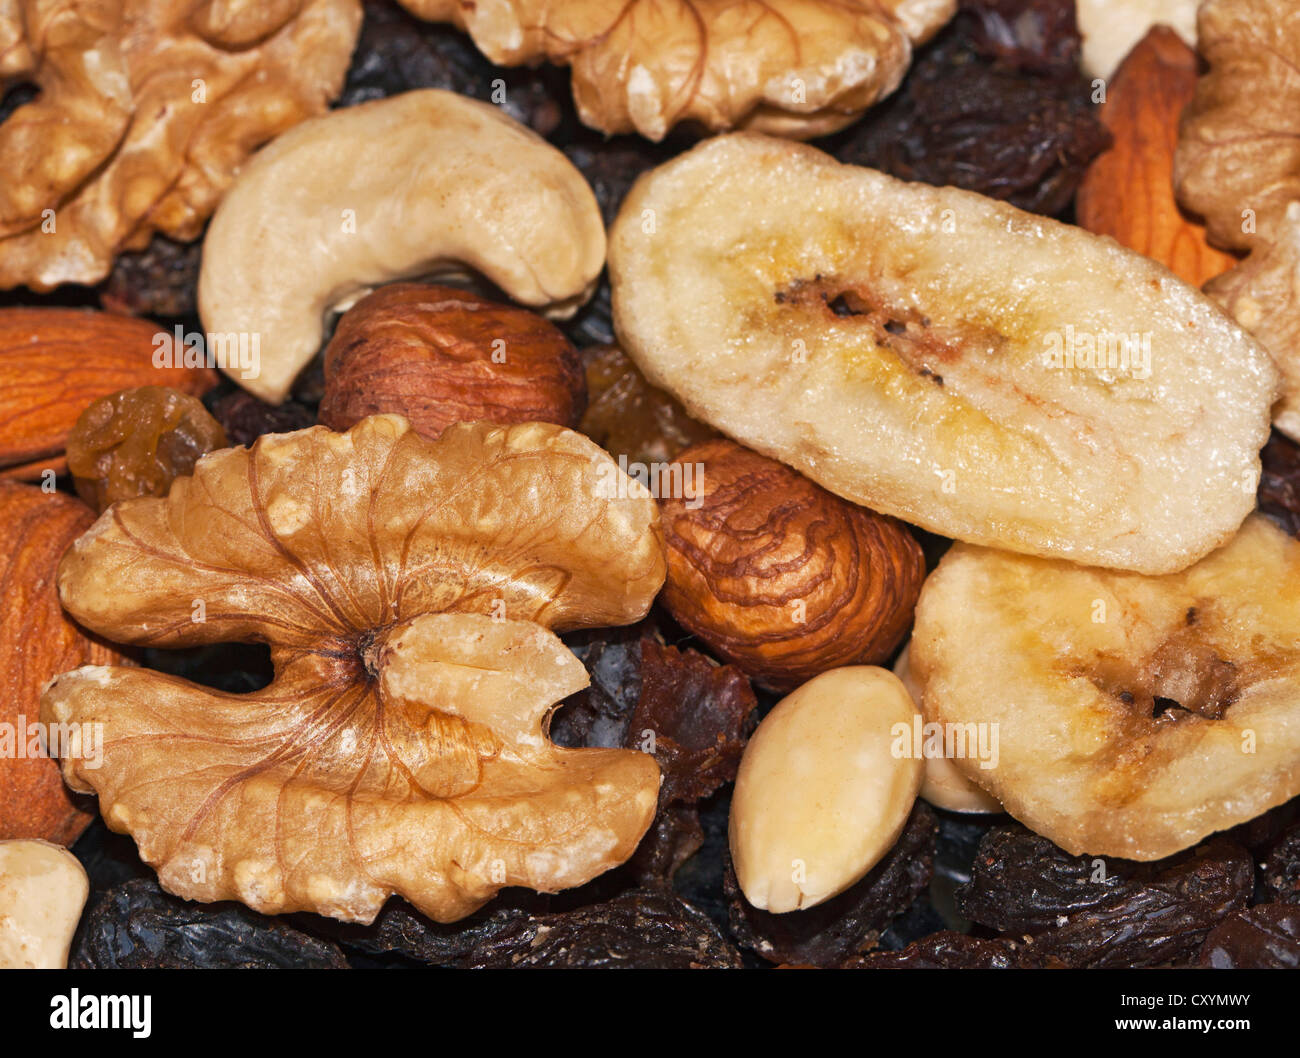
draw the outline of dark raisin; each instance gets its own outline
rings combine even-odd
[[[1232,913],[1209,933],[1199,954],[1198,963],[1202,967],[1220,969],[1267,969],[1300,968],[1300,905],[1280,903],[1267,903]]]
[[[483,56],[465,34],[445,24],[420,21],[390,2],[369,2],[364,5],[364,23],[342,93],[335,106],[346,107],[420,88],[441,88],[497,105],[511,117],[547,137],[560,128],[571,108],[566,73],[554,67],[500,69]]]
[[[567,911],[549,913],[521,905],[481,911],[455,924],[437,924],[399,903],[390,904],[370,927],[326,925],[346,946],[373,953],[395,952],[424,963],[461,968],[740,968],[740,955],[706,916],[666,890],[630,890],[610,900]],[[545,897],[528,897],[535,904],[545,903]]]
[[[970,884],[958,891],[958,911],[979,924],[1017,936],[1033,936],[1019,956],[1019,965],[1043,967],[1138,967],[1173,963],[1194,953],[1209,930],[1231,911],[1244,906],[1253,892],[1253,867],[1249,854],[1239,844],[1220,838],[1189,852],[1150,864],[1092,856],[1072,856],[1021,826],[991,830],[977,852]]]
[[[843,968],[852,969],[1008,969],[1014,965],[1016,945],[1007,939],[985,939],[947,930],[935,933],[915,941],[900,951],[880,951],[853,958],[843,964]]]
[[[917,57],[900,90],[850,128],[824,144],[843,161],[873,167],[904,179],[967,188],[1041,214],[1056,215],[1067,209],[1089,162],[1110,144],[1109,134],[1096,115],[1090,84],[1078,70],[1079,38],[1071,0],[983,0],[966,4],[955,20]]]
[[[732,868],[728,865],[724,885],[730,902],[731,933],[740,944],[771,962],[832,968],[873,947],[890,922],[909,908],[926,888],[932,875],[936,828],[935,813],[919,800],[895,846],[863,879],[843,893],[810,909],[774,915],[750,906],[741,893]]]
[[[197,310],[197,287],[201,258],[201,241],[179,243],[161,235],[155,235],[144,250],[124,253],[118,256],[111,272],[101,289],[100,298],[104,308],[117,313],[173,318],[193,317]]]
[[[554,715],[549,734],[558,744],[572,747],[595,746],[637,749],[654,754],[663,774],[656,820],[624,871],[640,885],[666,885],[704,840],[695,805],[735,777],[743,747],[754,724],[755,697],[747,679],[733,666],[718,666],[699,653],[663,645],[650,635],[615,631],[571,637],[570,645],[590,671],[591,686],[568,700]]]
[[[1300,905],[1300,824],[1296,824],[1282,833],[1269,848],[1260,866],[1260,884],[1264,899]]]
[[[84,919],[75,942],[69,965],[75,969],[288,968],[341,969],[349,966],[338,945],[306,934],[281,920],[265,917],[235,903],[204,904],[189,902],[163,892],[152,877],[126,881],[103,896]]]
[[[1261,511],[1270,517],[1291,535],[1300,538],[1300,446],[1275,430],[1261,453],[1263,468],[1258,491],[1258,501]]]
[[[292,401],[276,406],[268,405],[244,390],[235,390],[217,399],[212,406],[213,415],[224,428],[231,445],[250,445],[262,434],[290,432],[316,425],[316,415],[303,404]]]

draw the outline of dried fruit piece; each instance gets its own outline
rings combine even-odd
[[[663,580],[664,560],[654,501],[633,486],[624,500],[597,497],[610,458],[580,435],[551,425],[457,425],[431,443],[396,416],[374,416],[342,435],[319,427],[213,453],[161,498],[114,506],[69,552],[60,570],[60,598],[82,623],[118,640],[163,647],[236,641],[269,643],[276,676],[266,689],[226,695],[156,672],[87,666],[57,678],[42,697],[42,719],[105,725],[102,768],[64,759],[64,778],[75,790],[96,790],[106,823],[131,834],[169,892],[204,901],[234,898],[265,914],[308,909],[349,921],[369,921],[394,891],[439,921],[463,917],[507,885],[552,890],[579,885],[628,858],[653,818],[660,772],[649,755],[621,750],[560,750],[543,737],[543,723],[553,704],[586,685],[586,672],[550,630],[627,623],[643,617]]]
[[[1263,468],[1258,494],[1258,502],[1261,511],[1270,517],[1292,536],[1300,537],[1300,445],[1275,431],[1261,454]]]
[[[652,383],[668,390],[696,417],[847,498],[946,536],[1006,549],[1149,573],[1179,570],[1229,538],[1250,510],[1278,376],[1266,352],[1206,298],[1149,260],[1097,236],[958,190],[904,184],[868,170],[845,166],[806,145],[735,133],[708,141],[644,177],[629,196],[611,234],[610,264],[619,341]]]
[[[376,953],[396,952],[429,964],[460,968],[634,968],[638,969],[741,968],[740,955],[707,917],[672,893],[655,889],[626,891],[613,899],[562,912],[548,913],[540,909],[505,907],[450,926],[432,924],[396,904],[386,907],[374,925],[363,930],[344,928],[340,938],[345,945]]]
[[[617,345],[595,345],[582,350],[589,404],[578,428],[617,458],[622,456],[629,465],[639,464],[647,470],[671,460],[688,446],[716,436],[711,428],[691,418],[675,399],[648,384],[635,365]]]
[[[89,884],[85,871],[75,857],[63,847],[39,840],[0,840],[0,969],[62,969],[66,967],[70,945],[89,892]]]
[[[264,403],[246,391],[234,390],[216,400],[212,407],[213,414],[224,430],[231,445],[251,445],[258,437],[268,433],[286,433],[313,426],[317,416],[305,405],[292,401],[276,406]]]
[[[1093,87],[1078,72],[1079,39],[1072,0],[963,0],[961,12],[928,49],[921,53],[900,91],[826,146],[841,161],[877,168],[899,178],[976,191],[1037,213],[1054,215],[1068,209],[1087,165],[1110,141],[1092,102]]]
[[[933,871],[936,824],[935,815],[926,805],[916,804],[900,837],[883,859],[861,881],[833,899],[806,910],[777,915],[754,908],[742,895],[730,864],[724,877],[732,934],[740,944],[773,963],[833,967],[874,946],[885,927],[914,903],[930,882]]]
[[[101,304],[109,311],[123,314],[174,318],[191,317],[197,312],[197,287],[201,257],[201,242],[181,243],[156,234],[144,249],[119,255],[100,295]]]
[[[982,925],[1033,939],[1019,952],[1019,967],[1142,967],[1170,963],[1195,952],[1208,931],[1233,909],[1244,907],[1254,887],[1250,855],[1237,844],[1219,838],[1189,854],[1151,865],[1068,855],[1047,840],[1018,827],[994,829],[982,841],[973,866],[971,883],[957,893],[960,912]]]
[[[699,849],[704,838],[695,805],[734,779],[757,704],[747,679],[733,666],[719,666],[693,650],[680,651],[634,630],[620,637],[612,630],[583,634],[583,642],[570,644],[591,674],[592,685],[563,704],[552,717],[550,735],[559,746],[618,747],[654,752],[663,774],[656,819],[628,866],[641,885],[669,884],[679,867]]]
[[[348,962],[338,946],[294,929],[282,920],[265,918],[234,903],[211,907],[182,900],[163,892],[154,879],[135,879],[118,886],[97,901],[86,918],[69,962],[73,969],[347,969]]]
[[[1197,287],[1235,265],[1237,258],[1208,246],[1204,226],[1185,217],[1175,201],[1172,181],[1179,115],[1192,98],[1197,80],[1197,55],[1167,26],[1157,26],[1141,39],[1110,82],[1100,116],[1115,138],[1112,147],[1093,160],[1079,188],[1076,205],[1077,222],[1088,231],[1113,237],[1122,244],[1160,262],[1185,281]]]
[[[1264,861],[1260,865],[1261,887],[1268,900],[1300,904],[1300,823],[1285,831],[1271,846]]]
[[[1008,969],[1015,965],[1016,946],[1008,940],[980,938],[952,931],[941,931],[918,940],[899,951],[878,951],[851,959],[841,966],[846,969]]]
[[[0,12],[0,87],[31,82],[41,89],[37,96],[5,117],[0,133],[0,289],[21,285],[44,291],[63,283],[96,283],[107,274],[118,251],[143,249],[155,230],[184,241],[195,238],[235,174],[255,150],[303,119],[322,112],[341,86],[361,20],[357,0],[302,0],[271,4],[151,0],[100,0],[50,4],[40,0],[7,0]]]
[[[585,378],[577,353],[561,332],[539,315],[450,287],[403,283],[391,284],[367,296],[344,314],[325,352],[325,390],[319,413],[321,423],[341,432],[372,413],[403,414],[421,434],[434,440],[451,424],[464,421],[488,421],[504,424],[540,421],[575,426],[586,404]]]
[[[632,0],[615,6],[600,0],[556,4],[530,0],[401,0],[403,6],[423,19],[451,22],[468,32],[478,46],[496,65],[513,66],[544,60],[571,66],[574,99],[583,122],[606,133],[637,131],[651,140],[661,140],[675,124],[686,122],[717,130],[743,126],[807,138],[839,129],[896,88],[909,64],[913,46],[929,38],[953,13],[956,0],[885,0],[869,3],[816,0],[769,0],[761,4],[737,4],[724,0],[694,0],[665,4],[652,0]]]
[[[424,23],[386,0],[365,0],[362,29],[337,106],[348,107],[416,89],[437,88],[498,105],[512,118],[528,126],[542,136],[551,136],[565,117],[568,87],[561,72],[548,67],[505,70],[491,64],[463,33],[448,26]]]
[[[83,412],[69,436],[67,458],[78,495],[99,514],[119,500],[148,496],[165,496],[175,478],[191,474],[197,461],[205,454],[228,445],[224,430],[196,397],[162,386],[141,386],[97,399]]]
[[[348,307],[373,287],[393,280],[468,267],[482,273],[514,300],[559,316],[571,315],[591,294],[605,258],[605,234],[594,196],[578,171],[557,150],[493,106],[433,88],[355,106],[304,123],[276,140],[243,169],[213,219],[205,243],[198,302],[207,332],[260,336],[261,362],[257,377],[232,376],[245,388],[272,404],[284,401],[296,376],[318,353],[326,314]],[[371,146],[359,155],[352,148],[361,138]]]
[[[910,622],[924,574],[923,551],[904,525],[838,498],[784,465],[722,438],[685,449],[657,479],[670,569],[662,600],[675,619],[725,660],[735,664],[763,686],[786,691],[819,674],[844,665],[881,663],[893,652]]]
[[[1198,962],[1201,967],[1216,969],[1300,969],[1300,908],[1290,904],[1263,904],[1232,913],[1210,931],[1201,949]]]
[[[65,448],[68,434],[89,402],[127,387],[164,384],[198,396],[215,386],[218,376],[208,367],[169,363],[157,354],[164,351],[156,324],[109,314],[69,309],[0,308],[0,476],[35,479],[46,469],[59,473],[65,469]]]
[[[1069,851],[1151,860],[1169,855],[1300,794],[1300,731],[1295,722],[1294,697],[1300,677],[1300,545],[1257,515],[1225,546],[1183,573],[1148,579],[956,544],[927,581],[917,612],[910,659],[929,722],[988,725],[999,732],[999,761],[988,770],[972,757],[956,760],[964,774],[996,796],[1013,816]]]
[[[56,571],[65,549],[94,522],[93,512],[75,498],[22,484],[0,481],[0,517],[5,545],[0,554],[0,590],[6,602],[0,613],[0,839],[35,838],[70,846],[93,818],[93,804],[72,794],[62,783],[57,763],[47,756],[40,739],[39,695],[46,682],[59,673],[82,664],[110,664],[122,661],[118,652],[88,636],[63,613],[56,590]],[[56,732],[56,737],[46,739],[45,747],[52,750],[64,732]],[[97,748],[87,743],[85,750],[93,755]]]
[[[731,805],[730,847],[739,885],[752,906],[777,914],[815,907],[854,885],[889,851],[906,825],[922,780],[922,760],[895,753],[897,724],[910,732],[916,709],[901,682],[885,669],[858,665],[823,673],[783,699],[761,722],[742,758]]]
[[[956,813],[997,813],[1003,810],[999,802],[962,774],[952,759],[945,755],[927,755],[924,762],[924,774],[919,796],[936,807]],[[905,647],[896,660],[893,670],[919,709],[922,702],[922,691],[912,675],[909,661],[910,647]]]

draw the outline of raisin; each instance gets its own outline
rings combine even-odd
[[[846,961],[841,968],[849,969],[1009,969],[1015,964],[1016,945],[1008,940],[979,938],[946,929],[920,939],[898,951],[878,951]]]
[[[1288,828],[1272,845],[1260,866],[1262,892],[1266,900],[1300,905],[1300,823]]]
[[[610,900],[566,911],[546,912],[516,905],[481,911],[457,923],[438,925],[401,904],[389,904],[372,926],[332,926],[344,945],[372,953],[397,953],[426,964],[466,968],[740,968],[740,955],[708,918],[670,892],[657,890],[630,890]],[[543,903],[545,898],[533,897],[534,903]]]
[[[1263,467],[1257,495],[1260,510],[1274,520],[1290,535],[1300,538],[1300,446],[1274,430],[1261,454]]]
[[[1266,903],[1232,913],[1208,934],[1199,954],[1198,963],[1201,967],[1219,969],[1267,969],[1300,968],[1300,907],[1293,904]]]
[[[718,666],[699,653],[662,645],[643,628],[639,634],[616,631],[574,637],[571,647],[588,668],[592,686],[569,699],[554,716],[549,734],[560,746],[619,747],[653,752],[663,773],[655,822],[625,869],[640,885],[667,885],[685,861],[699,849],[704,837],[695,805],[735,778],[742,750],[753,727],[757,701],[747,679],[733,666]]]
[[[589,398],[587,410],[579,425],[580,430],[617,458],[623,456],[630,465],[640,464],[647,468],[670,461],[686,446],[718,436],[711,428],[693,419],[674,398],[650,385],[630,358],[617,345],[595,345],[582,350]]]
[[[181,243],[156,234],[145,249],[119,255],[108,278],[101,289],[100,299],[104,309],[123,314],[178,318],[192,317],[197,310],[197,286],[201,257],[201,242]]]
[[[499,105],[506,114],[546,137],[564,125],[571,109],[566,74],[552,67],[502,69],[484,57],[466,35],[448,25],[421,21],[389,2],[366,2],[363,26],[342,93],[334,106],[346,107],[416,89],[438,88]]]
[[[1079,38],[1071,0],[984,0],[969,4],[916,59],[900,90],[826,145],[840,160],[883,170],[899,178],[973,190],[1034,212],[1056,216],[1066,210],[1090,161],[1110,144],[1110,136],[1095,113],[1090,84],[1077,69]]]
[[[1249,854],[1239,844],[1220,838],[1189,852],[1150,864],[1090,856],[1072,856],[1020,826],[991,830],[979,847],[970,883],[958,892],[958,910],[977,923],[1009,934],[1033,937],[1020,954],[1018,965],[1033,967],[1141,967],[1172,963],[1194,954],[1209,930],[1231,911],[1244,906],[1253,892],[1253,867]]]
[[[76,969],[288,968],[347,969],[347,959],[337,945],[302,932],[277,919],[262,916],[236,903],[198,904],[165,894],[153,878],[138,878],[113,888],[99,900],[81,924],[69,964]]]
[[[266,404],[251,394],[241,390],[235,390],[217,399],[212,408],[213,415],[222,426],[231,445],[250,445],[261,435],[271,433],[286,433],[316,425],[316,417],[310,408],[294,401],[288,401],[278,406]]]
[[[840,895],[809,909],[775,915],[752,907],[743,897],[729,863],[724,883],[729,902],[732,935],[740,945],[775,963],[833,967],[874,946],[889,923],[913,904],[931,881],[937,824],[932,809],[918,800],[895,846],[864,878]]]
[[[197,398],[167,387],[146,386],[123,390],[94,401],[80,416],[67,441],[67,460],[78,494],[100,513],[119,500],[145,496],[165,496],[177,477],[189,475],[203,454],[227,446],[225,432]]]

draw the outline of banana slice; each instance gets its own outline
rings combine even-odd
[[[842,165],[813,147],[750,134],[711,139],[640,178],[612,228],[610,262],[616,328],[626,349],[653,383],[673,393],[693,414],[757,451],[786,462],[839,495],[944,535],[1011,550],[1154,574],[1182,569],[1229,538],[1252,508],[1278,375],[1265,350],[1208,299],[1161,266],[1104,238],[959,190],[904,183],[867,169]]]
[[[945,755],[930,754],[925,757],[923,778],[919,796],[933,806],[957,813],[999,813],[1004,810],[997,801],[977,785],[965,777],[951,758]],[[910,644],[899,655],[892,670],[919,709],[922,704],[922,690],[910,670]]]
[[[969,738],[987,724],[997,731],[998,765],[983,771],[972,758],[955,761],[964,774],[998,798],[1009,813],[1069,852],[1150,860],[1176,853],[1214,832],[1248,820],[1300,793],[1300,545],[1261,516],[1253,516],[1230,543],[1184,572],[1156,578],[1098,570],[955,544],[923,588],[910,650],[911,670],[922,690],[926,721],[958,726]]]

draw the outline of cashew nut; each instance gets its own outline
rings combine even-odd
[[[85,870],[75,856],[63,847],[34,839],[0,840],[0,969],[61,969],[66,967],[71,943],[89,893],[89,883]]]
[[[272,142],[240,175],[215,215],[205,241],[198,300],[205,330],[231,349],[241,340],[260,351],[260,362],[218,363],[241,385],[263,399],[279,404],[320,345],[325,314],[344,308],[378,284],[470,266],[519,302],[558,316],[570,315],[591,293],[605,260],[605,234],[595,197],[579,172],[560,152],[494,107],[441,90],[421,90],[338,111],[303,123]]]

